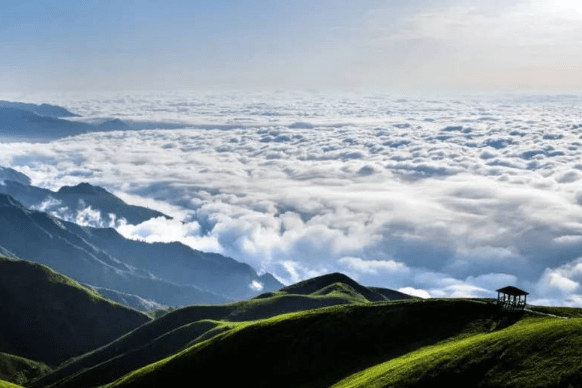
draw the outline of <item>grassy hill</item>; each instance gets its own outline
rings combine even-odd
[[[527,318],[508,328],[492,333],[482,333],[467,337],[420,349],[411,353],[361,371],[333,385],[334,388],[378,387],[408,387],[437,386],[444,384],[449,387],[467,387],[472,386],[495,387],[579,387],[582,383],[582,319],[558,319],[554,318],[538,319]]]
[[[272,293],[266,293],[258,296],[257,298],[279,295],[331,295],[341,297],[355,297],[362,301],[374,302],[378,301],[393,300],[410,299],[415,297],[393,290],[374,287],[366,287],[359,284],[355,281],[344,274],[335,272],[312,278],[290,285]]]
[[[104,347],[70,361],[51,374],[33,383],[34,386],[71,387],[110,382],[124,374],[170,355],[188,346],[237,327],[233,322],[249,321],[268,318],[281,314],[343,304],[370,303],[363,295],[354,290],[357,289],[368,294],[372,295],[367,289],[344,275],[330,274],[301,283],[299,287],[287,287],[274,293],[269,293],[247,301],[221,305],[201,305],[185,307],[171,312],[136,329]],[[373,294],[373,299],[379,297]],[[405,298],[410,296],[402,294]]]
[[[100,348],[68,361],[51,373],[29,383],[28,387],[81,387],[90,388],[184,386],[184,379],[220,386],[339,388],[374,387],[419,387],[444,385],[448,387],[582,387],[582,309],[559,307],[529,307],[524,313],[508,315],[501,313],[491,299],[432,299],[372,300],[392,295],[391,291],[364,287],[341,274],[331,274],[303,282],[242,302],[221,305],[191,306],[175,310],[141,326]]]
[[[46,266],[22,260],[15,260],[0,256],[0,333],[0,351],[32,360],[44,362],[53,366],[73,356],[82,354],[107,343],[142,324],[147,322],[151,319],[144,314],[107,300],[73,280],[52,270]]]
[[[409,301],[345,305],[280,315],[269,319],[239,323],[235,328],[192,346],[175,355],[133,372],[108,386],[114,387],[176,386],[185,373],[203,381],[212,381],[215,386],[248,385],[259,387],[296,387],[301,386],[326,387],[361,370],[458,335],[485,331],[497,324],[494,306],[478,302],[459,300],[450,301],[442,300],[413,300]]]
[[[46,364],[39,362],[30,360],[20,357],[0,352],[0,379],[17,384],[24,384],[29,381],[44,374],[48,374],[51,370]]]
[[[192,376],[198,381],[210,381],[214,386],[295,387],[340,387],[437,386],[441,383],[453,387],[481,386],[556,387],[580,386],[582,378],[582,319],[553,317],[537,312],[527,312],[522,316],[507,317],[499,314],[493,304],[472,300],[411,300],[407,301],[338,306],[276,316],[268,319],[238,323],[229,330],[191,346],[174,355],[130,373],[105,387],[146,387],[179,385],[184,376]]]
[[[0,388],[23,388],[22,386],[18,385],[2,380],[0,380]]]

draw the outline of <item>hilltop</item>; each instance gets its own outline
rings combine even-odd
[[[58,273],[46,266],[22,260],[18,260],[0,256],[0,318],[0,352],[45,363],[54,366],[73,356],[79,355],[109,342],[123,334],[149,321],[149,317],[144,314],[108,300],[102,297],[71,279]]]
[[[564,319],[531,312],[511,317],[499,315],[493,304],[474,300],[410,300],[337,306],[276,316],[268,319],[240,323],[206,340],[194,344],[171,356],[130,373],[105,387],[177,386],[185,376],[192,376],[217,386],[294,387],[414,387],[443,385],[452,387],[481,386],[566,387],[580,385],[582,373],[582,327],[580,319]]]
[[[157,361],[195,343],[206,341],[222,333],[236,329],[244,322],[261,320],[288,313],[312,310],[330,306],[372,304],[373,302],[353,289],[355,288],[366,293],[366,288],[343,274],[330,274],[305,281],[290,287],[286,287],[269,296],[264,294],[257,298],[235,303],[212,306],[188,306],[171,312],[140,327],[107,345],[65,364],[51,374],[34,382],[33,386],[43,387],[47,386],[58,387],[90,386],[97,383],[107,383],[149,363]],[[331,286],[343,288],[351,292],[321,292]],[[402,298],[414,298],[401,293]]]
[[[34,333],[35,344],[45,351],[41,357],[15,350],[29,334],[22,332],[9,334],[2,326],[13,322],[14,310],[27,319],[31,316],[24,300],[33,306],[80,306],[85,299],[116,306],[79,284],[43,266],[16,260],[4,259],[0,263],[23,265],[25,269],[14,272],[6,271],[0,265],[0,274],[7,273],[8,279],[0,279],[0,286],[12,279],[20,285],[23,275],[31,280],[11,293],[23,296],[19,303],[8,304],[0,319],[0,333],[4,333],[6,355],[0,354],[0,378],[37,388],[181,386],[186,378],[222,386],[346,388],[367,387],[479,386],[490,387],[574,387],[582,385],[582,309],[573,308],[529,306],[523,313],[502,313],[491,299],[420,299],[388,289],[367,287],[340,273],[328,274],[307,280],[240,302],[217,305],[193,305],[166,312],[153,319],[143,316],[144,320],[99,346],[87,346],[89,350],[55,366],[55,361],[66,358],[45,341],[58,342],[65,349],[75,349],[73,330]],[[82,321],[80,317],[64,316],[60,309],[46,307],[31,314],[41,318],[46,328],[55,327],[54,318],[65,319],[57,328]],[[33,287],[30,282],[43,285],[43,276],[68,287],[66,296],[41,287]],[[85,330],[107,330],[108,323],[93,315]],[[44,275],[35,277],[28,273],[29,265]],[[85,295],[79,302],[70,293]],[[90,309],[85,307],[80,310],[84,317]]]

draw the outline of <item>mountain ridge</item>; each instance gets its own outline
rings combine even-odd
[[[46,264],[58,271],[88,285],[114,290],[144,298],[168,306],[178,306],[199,303],[218,303],[250,297],[258,294],[250,286],[253,281],[270,280],[268,276],[259,276],[251,266],[222,255],[197,251],[181,243],[149,243],[126,239],[113,229],[104,229],[85,227],[55,218],[47,213],[28,209],[8,195],[0,194],[0,247],[4,253]],[[281,284],[272,280],[264,285],[266,289],[277,289]]]
[[[264,320],[279,315],[334,306],[356,304],[368,304],[372,302],[360,296],[318,294],[320,290],[314,289],[311,294],[294,294],[282,292],[270,297],[256,298],[235,303],[211,306],[197,305],[180,308],[141,326],[103,347],[80,357],[62,366],[49,375],[37,380],[33,383],[34,387],[47,387],[62,388],[80,386],[111,381],[134,369],[172,354],[187,346],[206,340],[237,327],[237,322]],[[338,276],[323,276],[312,281],[325,287],[325,283],[340,280]],[[358,284],[345,275],[341,279],[351,284]]]
[[[59,273],[48,267],[37,263],[0,256],[0,317],[0,351],[32,360],[41,361],[53,366],[73,356],[81,354],[107,343],[150,320],[145,314],[108,300],[81,285],[76,281]],[[61,346],[53,341],[63,341]]]

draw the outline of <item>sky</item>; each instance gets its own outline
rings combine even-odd
[[[390,92],[511,91],[578,91],[582,89],[582,3],[576,0],[438,1],[319,0],[243,1],[132,1],[72,1],[4,1],[0,5],[0,89],[6,92],[37,91],[120,91],[218,89],[277,89],[372,90]]]
[[[93,226],[113,226],[126,237],[151,241],[180,241],[197,249],[222,253],[273,274],[286,284],[338,270],[365,284],[392,288],[422,296],[495,296],[494,289],[512,284],[530,291],[532,300],[540,304],[582,305],[582,2],[576,0],[436,1],[323,0],[267,1],[0,1],[0,99],[59,104],[82,116],[79,120],[121,119],[154,122],[178,120],[192,125],[185,129],[93,133],[42,143],[0,142],[0,166],[13,168],[31,177],[33,184],[53,189],[86,181],[104,187],[130,203],[152,207],[171,216],[132,226],[86,208],[70,220]]]

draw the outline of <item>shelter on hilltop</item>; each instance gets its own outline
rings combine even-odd
[[[497,303],[499,307],[503,310],[508,311],[520,311],[524,309],[526,305],[527,296],[529,293],[518,288],[513,286],[509,286],[496,290],[498,293]]]

